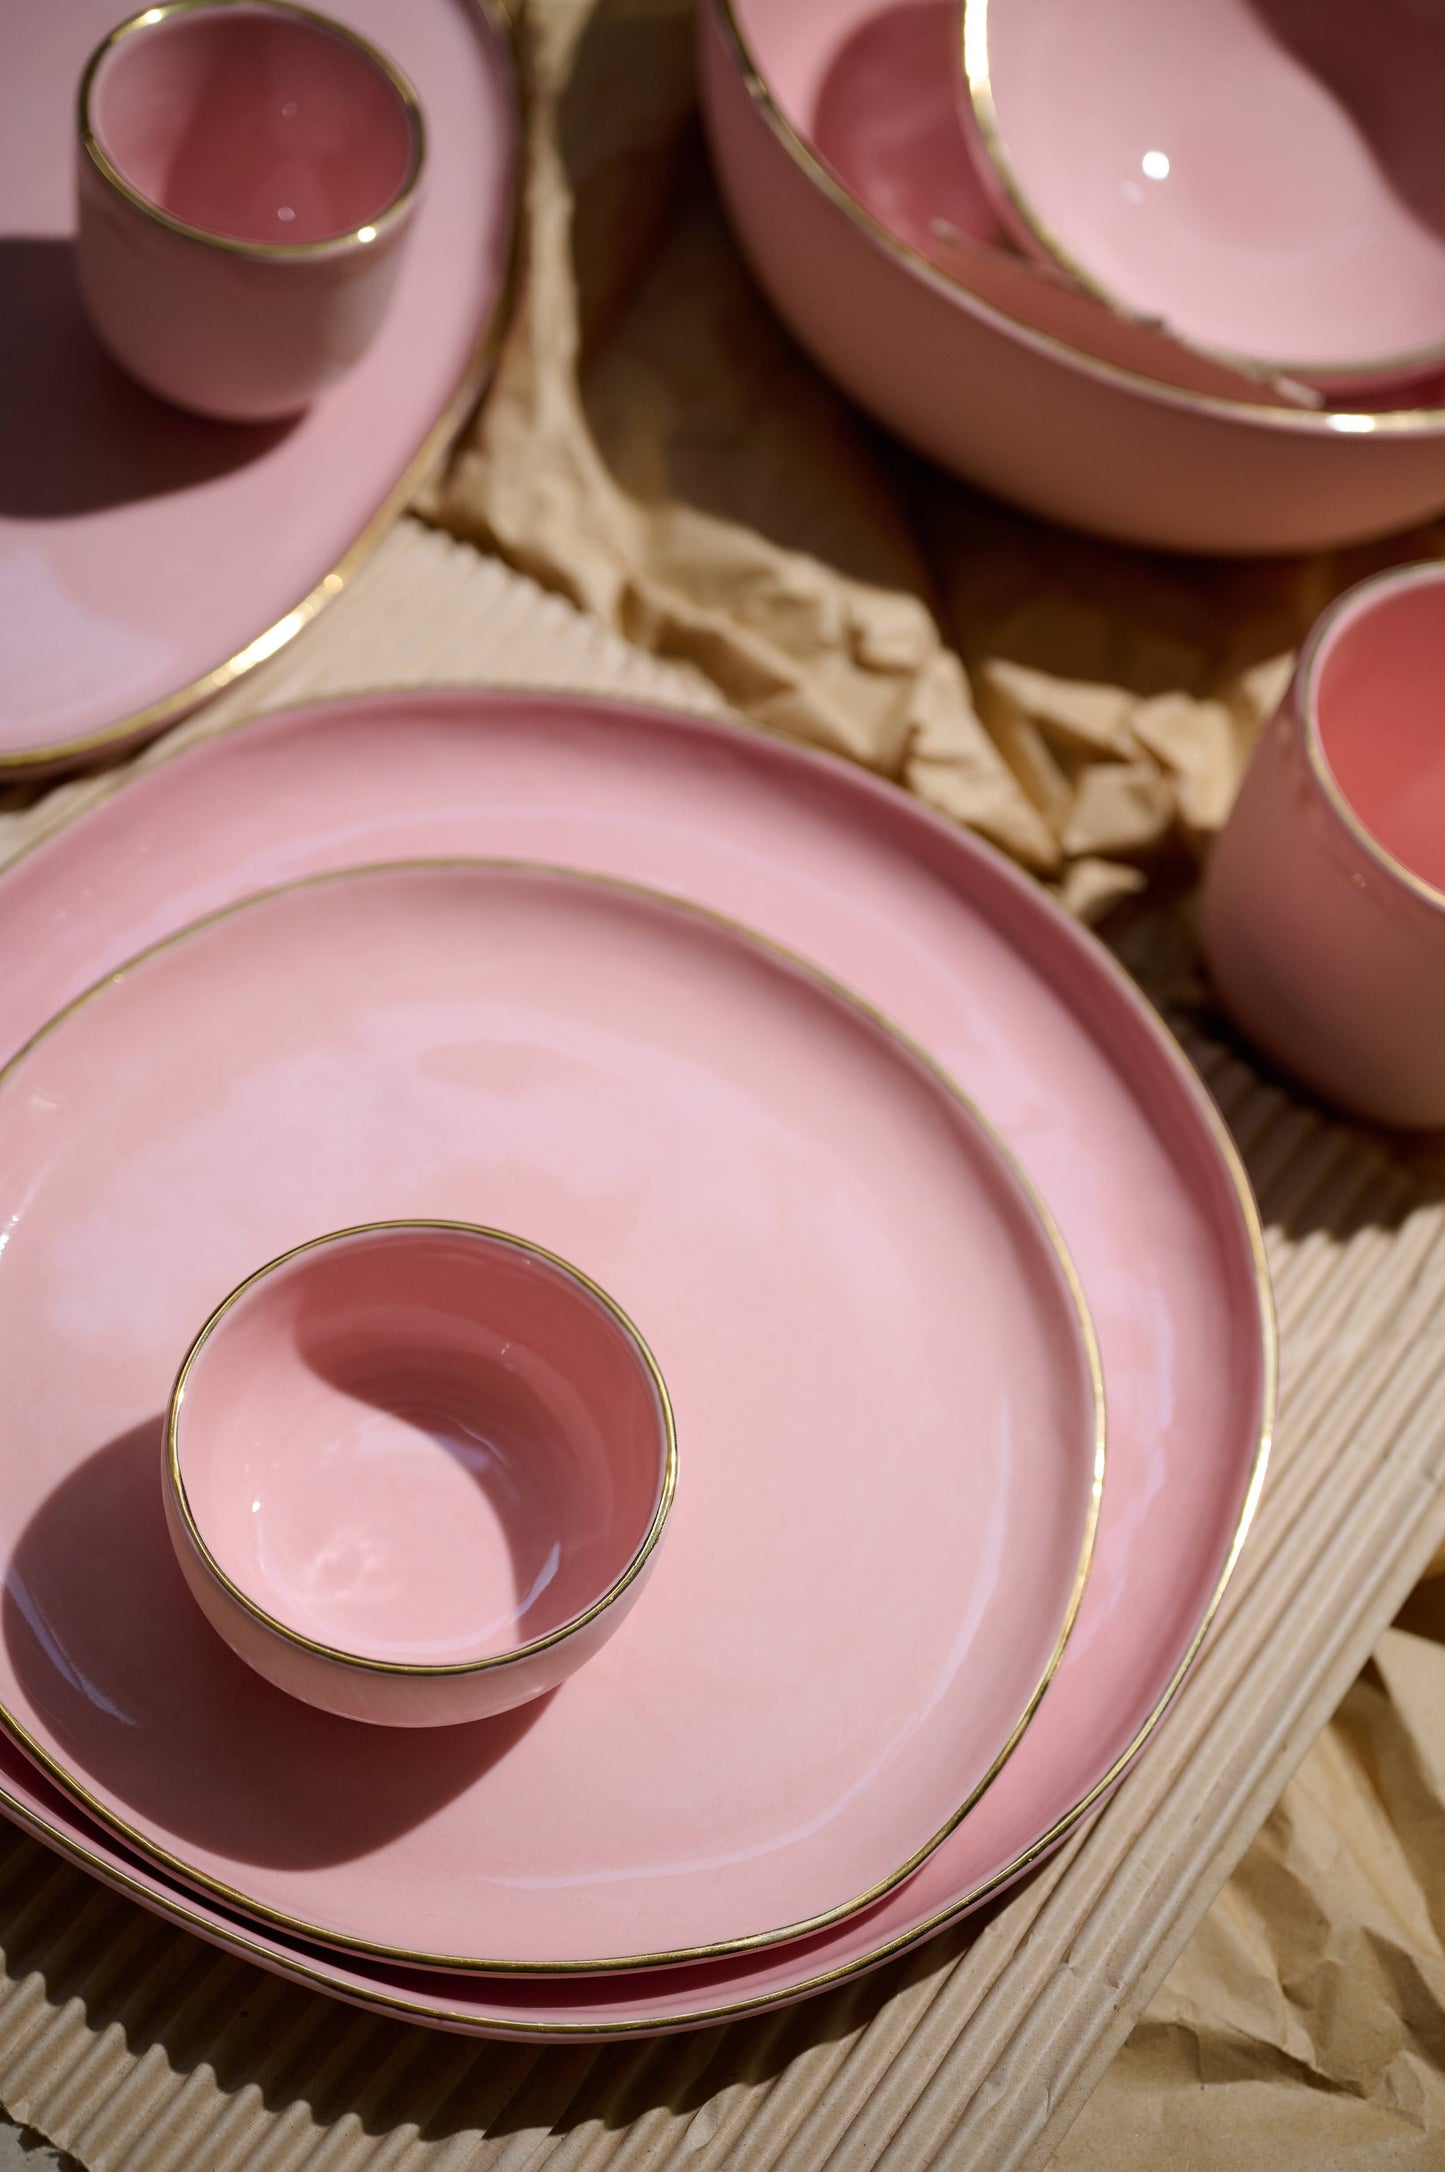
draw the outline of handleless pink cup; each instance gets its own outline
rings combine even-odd
[[[390,60],[347,29],[283,0],[164,0],[111,31],[86,66],[79,93],[78,262],[81,286],[96,333],[115,359],[149,389],[184,408],[226,420],[261,421],[294,415],[354,364],[370,344],[390,301],[415,213],[424,158],[424,129],[416,94]]]
[[[1388,573],[1352,589],[1321,617],[1304,647],[1289,694],[1259,744],[1232,815],[1213,852],[1203,891],[1203,937],[1213,978],[1224,1005],[1251,1040],[1314,1091],[1345,1110],[1381,1124],[1418,1129],[1445,1127],[1445,566],[1428,565]]]
[[[199,1333],[178,1375],[167,1424],[164,1507],[180,1567],[207,1620],[242,1659],[287,1693],[341,1716],[404,1728],[469,1722],[509,1710],[557,1687],[615,1633],[642,1590],[670,1511],[678,1465],[673,1418],[660,1372],[633,1325],[595,1284],[555,1256],[506,1233],[454,1222],[373,1223],[311,1241],[260,1270],[223,1302]]]

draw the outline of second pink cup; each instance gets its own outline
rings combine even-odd
[[[1252,1041],[1315,1092],[1347,1111],[1385,1125],[1423,1129],[1445,1127],[1445,565],[1424,565],[1384,574],[1348,592],[1322,616],[1304,647],[1288,697],[1260,741],[1231,818],[1215,847],[1204,889],[1202,935],[1222,1003]]]

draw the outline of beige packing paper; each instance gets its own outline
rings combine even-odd
[[[760,726],[830,748],[893,777],[1048,880],[1081,916],[1097,921],[1153,884],[1177,890],[1224,819],[1259,727],[1282,695],[1302,633],[1332,595],[1381,565],[1445,552],[1445,527],[1307,561],[1226,564],[1160,559],[1049,529],[977,495],[890,443],[842,400],[787,337],[752,285],[710,187],[694,104],[692,11],[685,0],[530,0],[525,26],[533,98],[524,297],[487,408],[422,510],[711,685]],[[1118,2057],[1057,2159],[1061,2172],[1266,2172],[1347,2164],[1357,2172],[1445,2165],[1445,1581],[1425,1585],[1323,1737]]]

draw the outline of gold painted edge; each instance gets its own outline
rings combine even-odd
[[[675,1497],[678,1463],[675,1417],[669,1391],[651,1348],[625,1310],[585,1271],[539,1244],[495,1227],[450,1219],[413,1217],[350,1225],[306,1241],[273,1258],[238,1284],[211,1313],[185,1355],[169,1399],[165,1431],[165,1474],[168,1491],[196,1553],[209,1575],[249,1618],[290,1645],[342,1668],[370,1675],[452,1679],[500,1671],[560,1645],[599,1618],[632,1585],[656,1549]],[[617,1325],[647,1374],[660,1417],[664,1451],[653,1510],[647,1530],[619,1574],[593,1603],[541,1637],[477,1659],[442,1663],[387,1661],[331,1646],[295,1630],[260,1606],[221,1566],[195,1519],[181,1467],[179,1431],[185,1388],[194,1364],[227,1314],[254,1287],[304,1254],[351,1238],[399,1231],[443,1233],[482,1238],[544,1263],[574,1284]]]
[[[737,20],[735,0],[710,0],[746,93],[782,149],[810,183],[882,252],[955,304],[959,303],[1014,341],[1046,354],[1060,356],[1085,373],[1163,404],[1265,428],[1301,430],[1323,437],[1364,435],[1390,437],[1445,431],[1445,407],[1368,410],[1291,405],[1273,406],[1169,384],[1094,355],[1053,334],[1018,322],[885,228],[816,156],[775,102]]]
[[[1388,876],[1434,910],[1445,909],[1445,893],[1396,857],[1364,823],[1333,774],[1319,729],[1315,684],[1335,638],[1343,634],[1353,616],[1383,594],[1415,587],[1445,587],[1445,561],[1425,561],[1414,565],[1387,569],[1354,585],[1327,607],[1315,622],[1301,650],[1290,698],[1309,769],[1332,809],[1359,848]]]
[[[352,27],[291,0],[252,0],[253,5],[312,27],[359,52],[394,90],[407,119],[411,143],[407,171],[398,191],[375,216],[351,229],[305,242],[257,242],[195,225],[171,213],[136,187],[114,163],[100,141],[91,117],[91,97],[100,68],[113,50],[132,35],[145,32],[174,17],[200,13],[221,14],[237,0],[160,0],[114,27],[97,45],[85,66],[78,91],[77,124],[82,149],[99,176],[124,203],[166,231],[205,248],[257,260],[305,262],[349,252],[370,244],[400,223],[414,202],[426,160],[426,128],[420,101],[408,78],[386,53]]]
[[[858,1979],[941,1933],[1011,1886],[1064,1842],[1122,1779],[1174,1702],[1215,1619],[1246,1542],[1267,1477],[1278,1398],[1278,1338],[1274,1304],[1258,1208],[1237,1147],[1211,1094],[1171,1030],[1112,954],[1072,923],[1070,931],[1164,1055],[1214,1143],[1232,1190],[1253,1265],[1262,1369],[1259,1422],[1249,1480],[1229,1548],[1194,1637],[1149,1715],[1101,1778],[1030,1845],[995,1873],[926,1918],[867,1952],[800,1981],[713,2006],[616,2022],[479,2022],[475,2014],[381,1990],[341,1992],[324,1973],[308,1969],[303,1956],[288,1957],[287,1965],[319,1989],[432,2027],[450,2025],[473,2037],[592,2042],[657,2035],[769,2012]],[[651,720],[730,738],[741,752],[761,744],[825,775],[845,774],[851,786],[888,798],[900,788],[833,753],[732,718],[644,696],[611,694],[583,686],[500,685],[470,689],[426,683],[373,688],[365,694],[314,698],[254,717],[234,718],[201,744],[162,747],[144,766],[119,777],[101,805],[174,762],[254,726],[266,727],[314,709],[440,697],[445,704],[506,701],[522,705],[572,702],[591,711],[640,712]],[[124,1875],[18,1802],[0,1782],[0,1803],[32,1832],[112,1884]],[[987,841],[970,832],[966,844],[1050,919],[1064,910]],[[87,806],[66,814],[54,827],[27,843],[0,871],[0,885],[7,872],[77,825],[93,810]],[[914,796],[905,795],[911,817],[957,846],[959,826]],[[214,1920],[191,1913],[183,1890],[163,1904],[214,1944]],[[226,1920],[226,1939],[274,1971],[275,1958]],[[158,1896],[132,1881],[127,1889],[154,1912]]]
[[[1015,211],[1043,249],[1082,288],[1124,321],[1140,321],[1142,313],[1103,283],[1066,244],[1028,196],[1012,158],[994,98],[988,44],[988,0],[963,0],[960,23],[963,74],[974,118],[990,164]],[[1332,383],[1341,398],[1364,376],[1384,377],[1411,372],[1424,376],[1445,363],[1445,337],[1420,348],[1354,365],[1281,360],[1246,354],[1184,336],[1164,319],[1163,328],[1171,338],[1248,376],[1277,381],[1296,381],[1328,401]]]
[[[293,607],[229,658],[169,694],[105,727],[63,742],[0,751],[0,781],[61,771],[106,753],[134,748],[207,702],[287,645],[346,586],[403,512],[455,441],[485,390],[512,315],[519,285],[522,251],[526,137],[529,104],[520,38],[506,0],[466,0],[504,51],[510,64],[517,143],[507,255],[498,289],[461,378],[401,472],[340,558]]]
[[[97,1798],[0,1703],[0,1723],[40,1768],[93,1817],[145,1857],[251,1917],[321,1945],[403,1965],[462,1973],[539,1976],[621,1973],[757,1951],[804,1937],[854,1915],[899,1886],[956,1828],[1008,1762],[1058,1668],[1079,1611],[1092,1561],[1106,1462],[1106,1420],[1102,1364],[1091,1314],[1076,1269],[1051,1214],[1010,1148],[983,1112],[941,1065],[879,1009],[799,954],[722,913],[635,882],[548,863],[486,855],[381,862],[317,873],[237,900],[161,938],[78,994],[23,1044],[0,1069],[2,1090],[34,1052],[82,1008],[152,960],[255,907],[299,893],[397,873],[460,871],[514,872],[554,879],[629,898],[723,934],[772,961],[866,1025],[911,1062],[955,1108],[992,1156],[1041,1236],[1076,1324],[1092,1408],[1092,1451],[1079,1557],[1055,1645],[1011,1733],[967,1798],[939,1829],[888,1877],[843,1904],[771,1931],[650,1954],[533,1963],[414,1952],[382,1946],[288,1916],[193,1867],[152,1840]]]

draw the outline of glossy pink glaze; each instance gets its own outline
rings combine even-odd
[[[416,152],[414,130],[396,87],[360,48],[318,21],[298,19],[258,0],[226,0],[226,4],[171,16],[112,47],[92,88],[91,121],[102,146],[125,179],[155,206],[192,227],[254,243],[294,245],[339,237],[382,215],[404,188]]]
[[[39,1831],[220,1940],[370,2004],[396,2001],[419,2017],[482,2034],[690,2027],[720,2010],[773,2006],[836,1974],[855,1974],[959,1915],[1074,1823],[1130,1755],[1183,1665],[1230,1557],[1271,1401],[1249,1224],[1198,1087],[1179,1063],[1154,1015],[1098,944],[993,852],[859,769],[752,732],[617,704],[540,695],[463,693],[374,697],[268,719],[155,767],[1,877],[0,1046],[13,1048],[69,996],[178,923],[266,885],[376,853],[494,852],[560,858],[680,890],[800,948],[883,1004],[975,1090],[1058,1210],[1100,1329],[1110,1410],[1110,1467],[1094,1564],[1077,1627],[1054,1684],[1013,1757],[979,1804],[904,1886],[862,1916],[777,1951],[668,1972],[568,1981],[450,1982],[325,1959],[249,1929],[139,1870],[11,1749],[3,1750],[4,1800]]]
[[[979,299],[1023,324],[1071,343],[1085,353],[1171,384],[1218,395],[1284,405],[1274,390],[1113,311],[1066,276],[1015,249],[964,142],[957,89],[959,30],[957,0],[905,0],[864,14],[833,55],[816,91],[811,132],[813,148],[875,220]]]
[[[233,422],[265,422],[293,416],[356,364],[374,339],[393,295],[415,215],[423,155],[423,124],[402,86],[344,32],[265,0],[209,0],[209,4],[136,22],[101,50],[81,89],[77,271],[93,325],[113,357],[149,390],[195,413]]]
[[[184,1576],[207,1618],[237,1653],[288,1693],[341,1716],[398,1726],[452,1725],[489,1717],[553,1689],[594,1653],[630,1611],[671,1493],[672,1446],[663,1393],[633,1332],[573,1270],[517,1239],[477,1229],[396,1223],[325,1237],[258,1273],[202,1331],[172,1403],[175,1464],[167,1458],[167,1520]]]
[[[1320,383],[1359,387],[1438,369],[1445,344],[1445,184],[1438,152],[1439,113],[1445,97],[1445,13],[1418,0],[1378,0],[1366,12],[1349,0],[997,0],[987,0],[988,71],[1002,155],[1036,231],[1014,213],[1020,237],[1057,250],[1126,308],[1160,318],[1180,336],[1216,352],[1253,360]]]
[[[34,1428],[22,1482],[0,1484],[0,1532],[10,1564],[0,1703],[109,1815],[190,1873],[318,1936],[462,1966],[591,1966],[776,1935],[898,1879],[984,1782],[1041,1688],[1075,1593],[1094,1496],[1096,1415],[1083,1328],[1041,1220],[965,1103],[866,1014],[770,952],[670,902],[552,872],[466,865],[353,875],[263,898],[144,960],[38,1041],[0,1089],[0,1166],[12,1176],[0,1280],[0,1361]],[[324,1229],[401,1216],[457,1218],[521,1231],[591,1273],[649,1333],[685,1445],[686,1473],[643,1605],[554,1697],[491,1721],[409,1735],[403,1760],[381,1730],[329,1719],[269,1687],[212,1637],[174,1570],[156,1497],[156,1421],[189,1330],[252,1264]]]
[[[1425,887],[1445,875],[1441,840],[1445,809],[1441,684],[1445,671],[1445,569],[1424,565],[1367,581],[1331,607],[1313,631],[1285,703],[1261,738],[1228,824],[1212,853],[1205,886],[1203,932],[1214,981],[1228,1010],[1253,1041],[1315,1091],[1368,1120],[1413,1128],[1445,1126],[1445,889]]]
[[[332,12],[390,52],[416,88],[428,118],[426,187],[392,311],[359,365],[294,423],[243,428],[201,421],[147,395],[105,357],[84,314],[73,268],[75,93],[88,54],[120,14],[115,0],[12,0],[8,29],[25,66],[0,70],[0,425],[0,758],[23,752],[35,758],[136,717],[242,652],[280,623],[340,561],[403,474],[465,377],[502,289],[511,229],[516,123],[508,47],[472,0],[334,0]]]
[[[1436,405],[1418,420],[1335,417],[1213,398],[1130,374],[1013,318],[1003,292],[987,298],[879,240],[783,140],[789,126],[804,143],[814,135],[816,101],[836,55],[878,9],[878,0],[736,0],[748,45],[785,119],[774,122],[757,94],[716,0],[701,16],[703,104],[716,170],[734,225],[768,297],[805,346],[858,402],[929,457],[1032,511],[1135,543],[1196,551],[1297,551],[1394,530],[1445,504],[1445,412]]]

